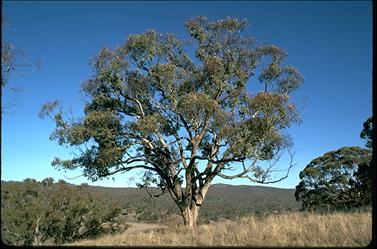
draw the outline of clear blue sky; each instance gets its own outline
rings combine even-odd
[[[81,82],[89,78],[92,72],[89,62],[90,57],[95,56],[102,47],[114,47],[121,44],[129,34],[141,33],[153,27],[160,32],[176,33],[180,38],[187,38],[183,23],[188,19],[200,15],[206,16],[210,19],[220,19],[228,16],[248,19],[250,26],[248,30],[257,41],[274,44],[288,51],[288,63],[298,68],[305,78],[304,85],[293,95],[302,115],[303,123],[292,127],[289,132],[293,139],[296,155],[294,160],[296,164],[289,178],[281,183],[270,185],[275,187],[294,188],[299,182],[298,174],[310,161],[328,151],[345,146],[363,146],[364,142],[359,137],[363,122],[372,114],[372,1],[342,1],[327,2],[323,1],[261,2],[108,2],[73,2],[20,2],[4,1],[2,14],[9,19],[11,26],[5,34],[8,40],[27,54],[29,58],[39,58],[43,65],[40,70],[24,77],[16,76],[10,78],[10,86],[23,90],[17,94],[5,89],[2,94],[3,105],[16,97],[16,106],[2,116],[1,180],[22,180],[29,177],[39,180],[49,176],[75,183],[87,182],[94,185],[125,187],[130,185],[125,175],[121,174],[113,180],[106,180],[92,183],[84,178],[69,180],[63,176],[74,177],[81,172],[67,172],[55,170],[50,164],[54,157],[68,158],[71,151],[57,145],[56,141],[49,141],[49,135],[55,126],[51,121],[38,119],[37,114],[42,104],[51,99],[61,99],[66,108],[72,107],[74,112],[82,107],[82,96],[79,91]],[[251,184],[245,180],[224,181],[218,179],[213,182],[222,182],[230,184]]]

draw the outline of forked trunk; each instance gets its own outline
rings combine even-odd
[[[182,210],[181,210],[184,221],[185,226],[191,228],[196,226],[197,225],[197,221],[199,210],[199,206],[195,205],[191,206],[190,206]]]

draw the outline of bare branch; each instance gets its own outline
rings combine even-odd
[[[257,163],[258,159],[254,159],[254,160],[250,166],[249,167],[245,167],[245,165],[243,161],[242,160],[243,170],[241,173],[234,175],[231,176],[225,175],[219,172],[217,175],[225,179],[233,179],[243,177],[247,174],[251,172],[255,167],[256,163]]]
[[[138,105],[141,112],[141,116],[144,117],[145,115],[143,108],[140,102],[140,101],[135,98],[129,98],[135,101]]]
[[[169,146],[168,145],[163,138],[160,132],[157,132],[157,136],[158,136],[160,142],[164,148],[168,148]]]
[[[294,165],[293,163],[293,159],[294,153],[293,153],[289,151],[290,156],[290,160],[289,165],[286,171],[286,174],[280,178],[276,179],[277,180],[266,181],[268,175],[267,174],[272,171],[270,166],[265,172],[261,178],[261,180],[256,178],[253,178],[247,175],[251,170],[252,172],[252,167],[248,167],[245,171],[245,167],[244,166],[244,171],[238,174],[231,176],[226,175],[221,173],[218,173],[217,175],[225,179],[245,178],[246,178],[253,182],[258,183],[267,184],[276,183],[281,181],[287,178],[289,174],[291,169]]]
[[[72,177],[67,177],[67,176],[63,174],[64,178],[68,179],[69,180],[73,180],[83,176],[84,176],[86,175],[82,174]]]
[[[164,194],[165,194],[166,188],[166,187],[159,188],[161,189],[161,193],[157,194],[152,194],[150,191],[149,193],[148,186],[146,186],[144,187],[146,191],[150,197],[150,198],[154,197],[156,198]]]
[[[125,172],[129,171],[133,169],[140,168],[156,171],[156,169],[155,168],[144,165],[136,165],[134,166],[122,167],[118,169],[111,172],[110,172],[103,174],[99,174],[99,177],[105,177],[115,174],[119,172]]]

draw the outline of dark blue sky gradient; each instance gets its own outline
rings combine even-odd
[[[341,2],[309,1],[275,2],[136,2],[20,2],[4,1],[2,13],[7,18],[12,26],[3,34],[30,58],[39,58],[43,65],[40,70],[24,77],[17,75],[10,78],[10,86],[21,89],[18,94],[5,89],[2,94],[2,105],[6,104],[16,98],[16,105],[2,116],[2,144],[1,173],[2,180],[21,180],[30,177],[40,180],[49,176],[75,183],[88,182],[84,177],[68,181],[63,175],[70,177],[80,175],[79,171],[69,172],[57,171],[50,164],[55,155],[66,159],[72,151],[59,146],[48,138],[54,127],[52,122],[39,119],[37,115],[41,105],[51,99],[61,99],[66,108],[71,108],[75,114],[80,114],[82,107],[82,96],[79,91],[81,82],[89,78],[92,72],[89,62],[90,58],[96,55],[103,46],[113,48],[124,42],[129,34],[141,33],[153,28],[160,32],[176,33],[180,38],[188,38],[184,25],[184,21],[202,14],[212,20],[228,17],[248,18],[250,25],[247,30],[256,40],[257,44],[274,44],[288,51],[287,63],[297,67],[306,79],[303,86],[292,95],[301,113],[303,123],[292,127],[288,130],[295,144],[295,159],[296,165],[288,179],[272,186],[287,188],[293,188],[299,181],[298,174],[311,160],[330,150],[352,145],[363,146],[364,142],[359,137],[363,122],[371,115],[372,40],[372,17],[371,1]],[[121,173],[115,181],[105,180],[93,184],[107,186],[128,186],[127,177]],[[250,184],[245,180],[223,181],[232,184]],[[249,84],[255,84],[260,84],[253,78]],[[220,178],[214,182],[223,182]]]

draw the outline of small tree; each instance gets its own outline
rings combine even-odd
[[[167,190],[181,211],[185,224],[190,227],[196,225],[198,213],[213,179],[217,176],[225,179],[246,178],[257,183],[272,183],[286,178],[292,165],[292,160],[285,173],[277,175],[276,163],[282,152],[289,149],[288,140],[283,131],[294,123],[299,122],[299,117],[288,95],[301,85],[303,78],[293,66],[284,66],[283,62],[287,55],[285,51],[273,45],[256,46],[250,36],[244,34],[247,21],[229,18],[212,22],[202,16],[186,22],[187,30],[197,46],[193,60],[184,48],[185,42],[170,34],[159,34],[154,29],[138,35],[130,35],[126,43],[116,49],[103,49],[93,61],[95,75],[81,86],[88,98],[84,110],[85,117],[67,122],[56,101],[46,103],[39,113],[42,117],[48,115],[54,119],[56,127],[50,138],[57,140],[59,144],[76,147],[81,154],[69,160],[54,159],[52,165],[66,169],[83,168],[83,174],[94,181],[121,172],[126,172],[136,168],[146,170],[144,182],[160,187],[163,191]],[[256,94],[251,93],[248,85],[256,72],[261,73],[257,79],[262,83],[262,90]],[[233,169],[239,170],[231,176],[227,172]]]
[[[311,161],[300,174],[301,181],[296,187],[295,197],[297,201],[302,201],[302,207],[304,210],[323,209],[329,209],[345,208],[364,205],[367,201],[362,198],[366,196],[363,191],[358,187],[365,181],[365,168],[369,163],[371,159],[371,150],[355,147],[344,147],[337,150],[328,152],[321,156]]]

